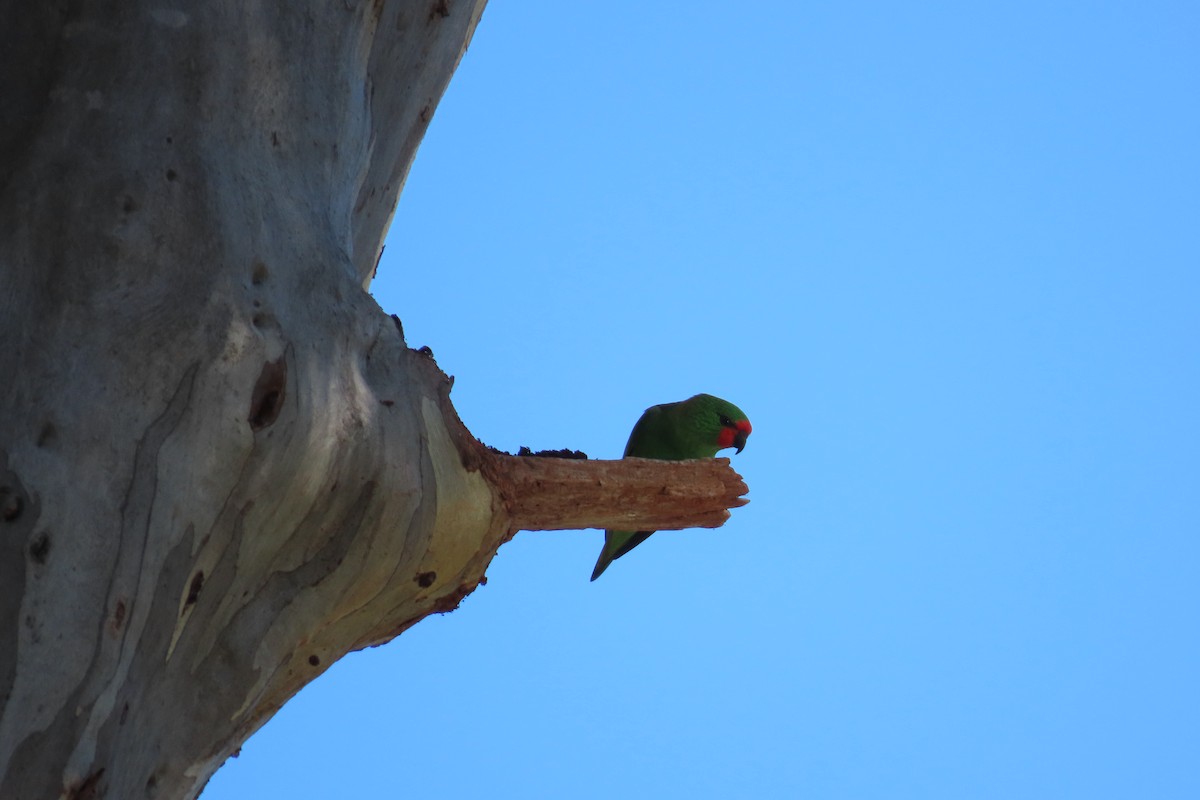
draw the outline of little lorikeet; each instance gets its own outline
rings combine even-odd
[[[623,456],[667,460],[683,460],[715,457],[719,450],[734,446],[740,454],[752,429],[745,413],[731,403],[708,394],[699,394],[683,401],[656,405],[646,410],[633,428]],[[604,544],[591,577],[592,582],[599,577],[615,559],[619,558],[647,539],[654,531],[628,531],[606,530]]]

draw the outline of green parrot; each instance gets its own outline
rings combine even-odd
[[[646,410],[633,428],[623,456],[668,460],[683,460],[715,457],[719,450],[732,447],[741,452],[752,429],[745,413],[729,402],[708,394],[699,394],[683,401],[656,405]],[[595,581],[615,559],[619,558],[647,539],[654,531],[626,531],[606,530],[605,542],[590,580]]]

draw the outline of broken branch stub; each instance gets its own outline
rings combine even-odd
[[[510,521],[510,531],[591,528],[637,530],[668,530],[695,527],[719,527],[730,517],[729,509],[745,505],[748,488],[726,458],[674,461],[628,458],[620,460],[580,460],[512,456],[488,452],[482,466],[487,479],[496,489]]]

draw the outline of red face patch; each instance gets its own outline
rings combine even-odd
[[[721,449],[734,446],[735,440],[739,432],[743,432],[748,436],[752,429],[749,420],[740,420],[735,422],[733,427],[724,426],[719,433],[717,443]]]
[[[722,427],[719,433],[717,443],[721,449],[727,448],[733,446],[733,442],[736,434],[735,428],[726,427]]]

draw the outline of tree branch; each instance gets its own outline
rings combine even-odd
[[[695,527],[716,528],[729,519],[729,509],[746,505],[748,487],[726,458],[672,461],[631,458],[612,460],[511,455],[485,447],[465,426],[448,397],[453,384],[430,357],[422,360],[432,374],[440,375],[438,398],[442,418],[466,471],[480,472],[495,494],[493,528],[497,521],[507,524],[508,539],[519,530],[563,530],[589,528],[635,530],[674,530]]]
[[[490,453],[484,464],[485,477],[496,487],[510,519],[510,530],[551,530],[585,528],[601,528],[631,530],[665,530],[698,527],[716,528],[730,517],[729,509],[745,505],[748,487],[725,458],[684,461],[666,461],[637,458],[591,461],[553,458],[519,457]]]

